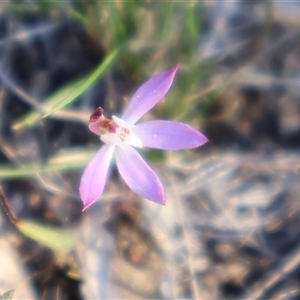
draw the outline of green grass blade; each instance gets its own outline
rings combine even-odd
[[[0,179],[6,179],[21,178],[30,176],[34,176],[40,173],[50,172],[79,169],[84,168],[91,158],[94,153],[95,155],[96,150],[85,149],[67,149],[58,153],[58,154],[49,159],[48,163],[42,164],[26,165],[19,168],[9,164],[4,164],[0,165]]]
[[[88,75],[83,78],[78,79],[66,85],[60,89],[52,95],[46,99],[43,105],[45,114],[42,117],[44,118],[53,114],[57,111],[63,108],[68,105],[74,101],[92,85],[95,81],[102,77],[115,61],[119,52],[116,48],[115,50],[111,51],[95,70]],[[19,120],[13,125],[13,129],[18,130],[25,127],[32,126],[41,119],[41,115],[38,111],[31,111],[24,117]]]
[[[117,56],[118,50],[114,49],[95,70],[80,82],[80,84],[77,83],[77,85],[73,85],[73,89],[71,93],[67,96],[65,98],[65,94],[66,94],[64,90],[62,90],[61,95],[57,92],[56,97],[60,100],[52,99],[55,103],[59,102],[59,104],[54,107],[51,111],[43,115],[43,118],[46,117],[63,108],[72,102],[80,95],[85,91],[98,79],[105,74],[105,73],[114,61]],[[71,87],[68,87],[68,92],[70,88]]]
[[[57,251],[67,251],[74,246],[76,237],[74,231],[67,230],[48,225],[26,220],[21,220],[16,223],[19,230],[26,236],[51,249]]]
[[[11,300],[13,297],[14,290],[10,290],[4,293],[5,294],[0,295],[0,300]]]

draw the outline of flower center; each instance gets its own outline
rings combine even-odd
[[[131,131],[127,128],[125,128],[119,127],[118,129],[117,127],[116,133],[120,139],[124,142],[128,137],[129,136]]]
[[[131,145],[135,147],[142,147],[141,141],[135,136],[131,129],[132,126],[128,125],[125,121],[114,116],[110,119],[106,118],[103,113],[103,110],[100,106],[92,115],[90,119],[90,129],[100,135],[102,141],[108,144],[114,144],[118,145],[122,147],[122,143],[126,143]],[[94,129],[96,125],[96,130]]]
[[[112,119],[110,119],[104,118],[103,120],[99,122],[99,130],[101,134],[102,135],[110,133],[110,134],[114,134],[118,136],[122,142],[125,142],[127,140],[131,133],[131,131],[129,128],[121,127]]]

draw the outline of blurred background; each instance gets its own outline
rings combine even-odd
[[[296,1],[153,1],[149,0],[71,1],[24,0],[0,2],[0,181],[5,195],[1,194],[0,233],[0,295],[14,289],[13,299],[295,299],[300,299],[300,83],[300,3]],[[90,115],[98,105],[104,107],[107,116],[120,114],[136,88],[152,76],[177,64],[181,65],[170,92],[145,118],[169,119],[188,123],[206,135],[211,142],[198,149],[172,152],[143,149],[143,155],[161,178],[166,190],[167,203],[164,207],[141,198],[128,189],[116,170],[112,175],[100,200],[84,213],[78,191],[79,181],[85,166],[101,145],[99,137],[90,132],[87,126]],[[1,297],[11,299],[11,294]]]

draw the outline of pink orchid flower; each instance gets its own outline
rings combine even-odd
[[[136,193],[147,199],[165,205],[165,196],[163,186],[156,174],[133,147],[141,148],[146,147],[168,150],[178,150],[198,147],[206,143],[209,140],[202,134],[188,125],[182,123],[171,121],[155,120],[140,124],[135,125],[140,118],[163,98],[168,91],[172,83],[179,65],[160,73],[146,81],[134,94],[131,99],[121,118],[114,116],[110,119],[105,118],[102,107],[97,108],[90,118],[89,129],[100,137],[104,144],[87,166],[82,176],[80,186],[80,194],[84,204],[84,210],[91,206],[95,202],[99,199],[103,192],[108,175],[111,161],[114,155],[119,172],[124,180],[131,189]]]

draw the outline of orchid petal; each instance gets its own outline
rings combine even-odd
[[[119,171],[124,180],[131,189],[138,194],[145,198],[160,204],[165,204],[165,200],[164,191],[162,184],[159,179],[155,173],[148,165],[136,150],[130,146],[124,144],[123,148],[117,147],[115,151],[116,156],[116,160]]]
[[[110,163],[113,155],[115,146],[111,145],[103,145],[90,162],[86,168],[83,174],[81,179],[79,191],[84,204],[83,210],[85,210],[90,206],[96,201],[98,200],[102,193],[104,188],[107,177],[108,172]]]
[[[182,149],[195,148],[200,146],[208,142],[208,139],[202,134],[188,125],[179,122],[154,120],[141,124],[137,125],[133,128],[133,132],[142,143],[144,147],[148,147],[160,149],[171,150],[178,150]]]
[[[151,78],[143,84],[139,88],[134,94],[129,102],[129,103],[121,118],[130,124],[134,124],[148,111],[162,99],[168,91],[173,81],[173,79],[178,69],[178,65],[169,70],[162,72]]]

